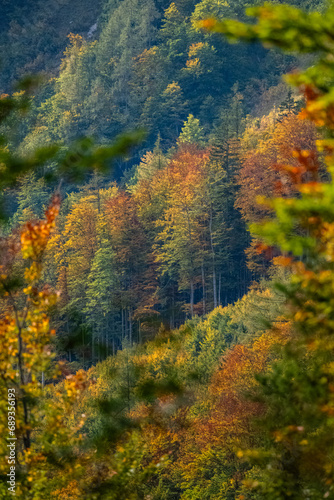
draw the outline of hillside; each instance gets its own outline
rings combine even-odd
[[[0,37],[1,63],[0,93],[11,91],[12,84],[27,73],[45,73],[49,77],[58,75],[62,56],[68,42],[68,34],[77,33],[88,38],[90,29],[96,22],[101,13],[102,5],[99,1],[93,2],[76,0],[70,1],[58,0],[45,2],[32,0],[13,2],[4,0],[1,6]]]
[[[113,485],[115,498],[120,495],[130,498],[170,499],[175,498],[205,498],[219,500],[236,497],[243,492],[242,479],[258,475],[257,468],[245,464],[241,466],[235,449],[249,446],[255,439],[259,444],[263,437],[252,423],[252,418],[261,414],[261,406],[248,400],[250,393],[256,391],[253,375],[262,371],[274,359],[273,346],[285,343],[290,336],[290,324],[283,321],[276,322],[276,332],[265,332],[262,309],[266,310],[266,321],[274,321],[283,308],[283,296],[274,292],[272,283],[268,282],[249,293],[233,306],[215,308],[207,317],[188,320],[179,330],[167,331],[161,327],[154,340],[143,345],[126,348],[89,370],[88,375],[91,384],[74,412],[78,420],[81,414],[87,414],[84,430],[99,443],[111,443],[124,424],[124,417],[129,414],[141,427],[134,440],[120,446],[120,454],[127,458],[124,464],[120,461],[111,462],[120,477],[123,491],[117,491],[117,485]],[[150,463],[153,470],[148,482],[142,482],[142,472]]]
[[[151,149],[159,136],[163,148],[173,147],[180,133],[183,123],[191,113],[199,120],[206,138],[210,139],[217,129],[226,139],[240,135],[243,129],[242,121],[246,115],[261,116],[274,106],[278,107],[286,98],[287,91],[279,85],[281,74],[298,67],[297,58],[279,52],[266,50],[260,45],[231,45],[221,38],[196,28],[196,21],[201,17],[209,16],[243,18],[244,5],[239,3],[228,6],[218,2],[154,4],[153,0],[127,0],[117,3],[112,1],[87,7],[85,3],[57,3],[49,7],[44,3],[35,3],[21,27],[12,11],[8,13],[9,28],[3,32],[3,43],[7,46],[3,76],[12,80],[26,72],[47,71],[55,75],[38,97],[29,124],[19,135],[18,140],[27,149],[50,140],[66,142],[84,134],[93,135],[100,141],[108,141],[117,134],[138,127],[143,127],[147,133],[146,142],[130,165],[147,149]],[[93,36],[88,36],[89,28],[98,22]],[[59,53],[66,49],[65,53],[59,70]]]
[[[0,436],[0,498],[86,500],[315,500],[334,498],[333,437],[334,388],[333,333],[334,318],[334,187],[333,8],[314,1],[258,4],[212,0],[103,0],[93,3],[63,0],[5,2],[0,21],[1,74],[0,90]]]

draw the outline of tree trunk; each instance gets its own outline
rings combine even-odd
[[[122,308],[121,312],[121,316],[122,332],[122,342],[124,339],[125,334],[124,327],[124,311]]]
[[[132,322],[131,313],[131,309],[130,307],[128,311],[129,325],[129,338],[130,346],[132,346]]]
[[[213,296],[214,308],[218,307],[217,306],[217,298],[216,279],[215,258],[215,254],[214,249],[212,231],[212,220],[213,218],[212,209],[211,207],[210,216],[209,228],[210,236],[210,240],[212,259],[212,270],[213,290]]]
[[[83,368],[85,368],[85,345],[84,330],[82,330],[82,350],[83,364]]]
[[[193,317],[194,313],[194,287],[193,280],[191,280],[190,285],[190,305],[191,317]]]
[[[205,315],[206,311],[206,306],[205,295],[206,291],[205,288],[205,281],[204,264],[202,260],[202,290],[203,298],[202,296],[203,308],[203,315]]]

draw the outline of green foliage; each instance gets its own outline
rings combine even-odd
[[[262,428],[266,430],[269,441],[262,448],[248,450],[248,456],[261,467],[256,479],[249,480],[248,486],[257,490],[260,498],[272,499],[295,498],[334,498],[332,454],[333,445],[332,392],[333,365],[332,344],[332,327],[333,305],[332,297],[333,269],[332,247],[333,229],[333,181],[320,182],[318,151],[295,151],[298,163],[296,167],[284,166],[298,196],[291,198],[282,197],[261,201],[274,212],[275,218],[266,222],[252,226],[253,231],[271,245],[277,245],[287,257],[282,257],[281,262],[293,271],[290,281],[286,286],[276,285],[286,295],[293,327],[293,335],[283,351],[282,359],[273,365],[268,372],[258,377],[260,384],[257,394],[258,399],[266,405],[267,410],[262,420]],[[246,25],[233,21],[209,21],[203,22],[214,31],[226,34],[232,40],[262,41],[289,51],[318,53],[318,60],[306,71],[289,76],[289,80],[304,89],[306,105],[303,115],[324,128],[323,135],[331,138],[317,142],[321,150],[326,149],[326,167],[331,175],[333,168],[333,151],[332,136],[334,127],[332,115],[333,74],[331,42],[334,16],[331,6],[322,17],[319,13],[306,13],[288,6],[274,6],[267,4],[262,7],[249,9],[248,13],[258,18],[257,24]]]
[[[98,145],[90,138],[78,139],[69,147],[64,147],[54,144],[37,148],[32,152],[23,155],[12,149],[6,136],[1,136],[2,144],[0,150],[0,157],[2,174],[0,183],[1,191],[1,206],[4,202],[4,196],[8,188],[13,188],[17,183],[19,178],[28,173],[38,169],[45,171],[39,176],[49,183],[55,183],[59,178],[71,182],[83,180],[89,171],[93,170],[108,171],[112,161],[124,154],[134,145],[143,139],[143,132],[134,132],[134,133],[122,136],[115,140],[113,145]],[[1,121],[8,120],[15,111],[22,112],[29,108],[29,95],[33,81],[23,82],[24,89],[18,98],[6,96],[0,100],[0,109],[2,113]],[[3,219],[7,215],[3,206],[0,215]]]
[[[61,60],[61,56],[66,47],[66,36],[71,32],[87,35],[90,29],[97,19],[101,9],[101,2],[97,1],[93,4],[86,0],[81,1],[59,0],[50,0],[46,2],[38,0],[17,1],[13,4],[4,0],[2,4],[0,31],[1,70],[0,83],[0,93],[9,91],[13,83],[27,74],[44,72],[52,76],[56,76]]]
[[[180,137],[179,135],[178,143],[195,143],[202,147],[204,138],[202,132],[203,130],[198,119],[194,118],[194,116],[190,114],[188,117],[186,122],[184,122],[184,126],[182,127]]]
[[[35,68],[54,68],[48,57],[50,51],[58,54],[68,35],[69,45],[64,52],[59,74],[47,82],[34,99],[34,112],[20,127],[19,141],[26,150],[48,142],[68,142],[83,135],[92,135],[99,141],[108,141],[124,131],[138,127],[146,127],[148,134],[148,147],[152,149],[158,130],[164,147],[170,147],[179,136],[182,124],[190,113],[199,119],[205,132],[212,130],[212,125],[226,110],[226,99],[235,84],[239,83],[239,92],[248,92],[244,101],[244,113],[251,112],[254,104],[252,94],[256,94],[259,88],[277,83],[280,75],[294,59],[266,52],[258,45],[250,51],[240,46],[231,48],[217,36],[201,32],[195,25],[202,16],[215,15],[243,17],[243,2],[229,6],[223,2],[204,3],[178,2],[166,5],[148,0],[126,1],[119,3],[105,1],[102,5],[87,6],[84,2],[80,15],[76,17],[77,2],[72,6],[66,1],[47,0],[53,5],[45,8],[39,1],[30,15],[39,15],[40,25],[34,19],[29,28],[15,25],[18,12],[7,12],[13,24],[3,36],[8,43],[16,36],[12,51],[7,54],[5,72],[11,79],[25,66],[21,60],[35,58],[35,52],[27,55],[26,48],[19,55],[20,39],[34,36],[33,29],[42,37],[50,16],[56,19],[56,25],[66,32],[59,41],[55,28],[49,36],[54,42],[40,52],[40,60],[35,60]],[[99,7],[101,11],[93,41],[86,31],[87,19],[92,19],[90,28],[96,19]],[[71,11],[68,17],[74,16],[70,34],[65,22],[66,11]],[[20,34],[15,36],[15,26]],[[14,71],[8,70],[11,63]]]
[[[291,52],[318,53],[319,59],[307,70],[289,78],[305,90],[307,116],[318,126],[325,126],[328,139],[318,144],[326,153],[329,173],[333,172],[333,82],[332,48],[333,13],[303,12],[294,7],[268,4],[247,10],[259,22],[247,26],[237,21],[202,21],[201,26],[212,28],[213,34],[198,30],[198,20],[202,15],[242,17],[243,3],[177,1],[169,5],[143,0],[106,1],[94,42],[72,34],[58,76],[36,93],[35,81],[28,78],[14,96],[3,95],[0,101],[1,139],[0,158],[3,205],[10,199],[10,209],[1,211],[13,227],[39,216],[53,187],[68,193],[62,214],[46,248],[43,226],[37,224],[48,257],[43,279],[50,277],[51,286],[61,291],[59,307],[51,316],[58,329],[58,356],[68,355],[67,370],[105,360],[88,370],[88,383],[82,372],[42,391],[39,372],[53,356],[43,349],[32,370],[37,395],[44,399],[39,411],[44,425],[19,423],[23,447],[45,460],[39,469],[29,462],[21,486],[27,498],[89,498],[191,500],[207,499],[308,499],[333,498],[333,339],[333,182],[319,183],[317,152],[296,152],[296,165],[284,168],[299,196],[288,195],[265,202],[277,216],[251,229],[287,255],[279,262],[289,265],[293,273],[276,270],[277,289],[263,280],[233,305],[221,307],[245,293],[250,280],[243,252],[248,237],[235,203],[238,187],[236,180],[243,152],[239,141],[247,121],[246,150],[254,143],[271,147],[274,127],[263,131],[247,113],[253,111],[252,96],[277,81],[282,69],[298,59],[266,51],[256,44],[249,50],[239,46],[230,47],[215,33],[224,33],[232,40],[260,41]],[[110,182],[109,168],[144,137],[139,131],[113,140],[120,131],[139,125],[148,127],[148,148],[137,167],[133,158],[121,188]],[[4,297],[15,291],[18,308],[22,300],[19,275],[21,260],[12,263],[4,244],[4,263],[11,273],[1,276]],[[22,292],[31,295],[32,317],[16,313],[26,335],[50,321],[38,308],[36,286]],[[296,100],[278,90],[280,107],[278,117],[297,112]],[[6,322],[0,324],[5,347],[15,341]],[[15,379],[16,359],[7,364],[5,348],[0,360]],[[7,7],[2,26],[16,18],[16,11]],[[95,174],[81,190],[74,193],[76,181],[85,181],[92,170]],[[63,461],[72,466],[63,477],[55,465]],[[18,56],[19,44],[12,48],[16,65],[27,55]],[[285,300],[289,305],[291,325],[283,318]],[[142,338],[152,337],[161,321],[161,327],[154,339],[141,345]],[[23,414],[27,390],[21,379]],[[41,275],[40,258],[31,267]],[[204,137],[210,137],[210,148],[204,150]],[[191,318],[177,330],[169,330],[187,318]],[[46,287],[38,297],[49,299]],[[11,132],[19,115],[21,124]],[[34,472],[32,488],[28,469]],[[11,25],[8,40],[15,36]],[[287,343],[280,351],[273,347]],[[259,185],[249,187],[255,194]],[[13,79],[15,69],[5,79]]]
[[[17,202],[18,206],[11,223],[12,226],[20,225],[28,221],[28,220],[37,219],[41,217],[46,207],[46,203],[49,201],[50,195],[49,191],[46,186],[43,178],[37,179],[35,174],[31,173],[28,174],[20,180],[17,195]]]

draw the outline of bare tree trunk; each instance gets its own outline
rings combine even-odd
[[[173,305],[172,312],[172,327],[174,330],[175,326],[175,299],[174,292],[173,290],[173,294],[172,307]]]
[[[127,395],[128,411],[130,411],[130,378],[129,363],[128,350],[127,353]]]
[[[25,385],[26,381],[25,372],[24,374],[23,356],[24,346],[22,336],[22,326],[19,319],[17,311],[14,305],[14,309],[16,320],[16,325],[18,329],[18,352],[17,356],[18,358],[18,366],[20,377],[20,382],[22,386]],[[29,425],[29,410],[26,396],[23,388],[22,393],[22,401],[24,416],[24,421],[27,428],[23,435],[23,441],[25,450],[29,449],[31,444]]]
[[[122,342],[124,339],[125,334],[124,327],[124,311],[122,308],[121,312],[121,316],[122,332]]]
[[[210,236],[210,240],[212,259],[212,270],[213,290],[213,296],[214,308],[218,307],[217,306],[217,298],[216,279],[215,258],[215,254],[213,242],[212,229],[212,220],[213,216],[211,208],[210,215],[210,221],[209,226]]]
[[[175,303],[174,290],[173,288],[172,297],[172,306],[170,317],[170,328],[173,329],[174,329],[175,325]]]
[[[130,346],[132,346],[132,322],[131,313],[131,309],[130,307],[128,311],[129,325],[129,336]]]
[[[202,260],[202,290],[203,298],[202,296],[203,308],[203,315],[205,315],[206,311],[206,306],[205,295],[206,291],[205,288],[205,281],[204,264]]]
[[[213,290],[214,308],[218,307],[217,306],[217,298],[216,281],[216,277],[215,266],[213,265],[212,277],[213,283]]]
[[[85,343],[84,334],[84,330],[82,330],[82,350],[83,364],[84,369],[85,367]]]
[[[190,305],[191,317],[193,317],[194,313],[194,286],[193,281],[191,278],[190,287]]]
[[[187,219],[188,231],[190,248],[191,252],[190,254],[191,270],[190,289],[190,303],[191,317],[193,317],[194,313],[194,283],[193,281],[194,269],[193,254],[192,256],[193,248],[192,235],[190,222],[189,211],[187,206],[186,208]]]
[[[97,361],[100,362],[101,360],[100,355],[101,357],[101,350],[100,335],[102,334],[98,333],[97,336]]]
[[[105,335],[105,352],[106,358],[108,357],[109,353],[109,334],[108,336],[109,329],[109,325],[107,322],[107,327]]]

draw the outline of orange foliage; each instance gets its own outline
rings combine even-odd
[[[286,172],[298,175],[304,175],[307,170],[300,170],[300,159],[306,160],[304,151],[309,150],[316,151],[315,145],[317,137],[314,125],[307,121],[302,120],[292,113],[275,126],[272,135],[259,142],[255,148],[245,154],[238,180],[240,188],[236,203],[236,207],[240,209],[243,217],[249,223],[260,222],[269,211],[263,205],[259,206],[256,201],[258,196],[264,196],[272,199],[276,193],[277,189],[286,196],[290,196],[295,193],[292,180]],[[308,157],[308,161],[316,164],[318,160],[314,153],[312,158]],[[290,165],[283,169],[282,165]]]
[[[250,422],[253,417],[261,414],[262,406],[250,400],[245,394],[250,393],[258,383],[253,375],[263,372],[272,358],[272,350],[275,345],[286,343],[289,336],[289,323],[277,324],[273,330],[264,334],[250,346],[236,345],[223,359],[222,365],[217,371],[213,377],[209,391],[214,400],[209,417],[198,421],[197,425],[196,440],[201,448],[209,443],[217,445],[231,443],[234,447],[243,440],[247,440],[251,435]]]
[[[238,179],[240,187],[235,205],[240,211],[246,223],[259,223],[265,218],[271,217],[272,211],[268,204],[259,203],[260,198],[272,199],[277,195],[289,197],[296,195],[296,184],[312,179],[319,166],[319,161],[315,147],[317,136],[316,129],[312,123],[301,119],[301,115],[290,114],[274,126],[270,125],[264,125],[269,129],[265,132],[260,130],[255,133],[265,136],[258,139],[255,147],[245,153]],[[246,251],[250,268],[254,271],[263,272],[267,266],[268,258],[272,259],[275,255],[271,250],[264,260],[256,256],[258,247],[258,240],[253,240],[250,246]]]
[[[70,481],[64,488],[60,489],[58,489],[52,493],[52,497],[56,498],[58,500],[78,500],[80,497],[80,491],[78,487],[77,481],[73,480],[75,481]]]

